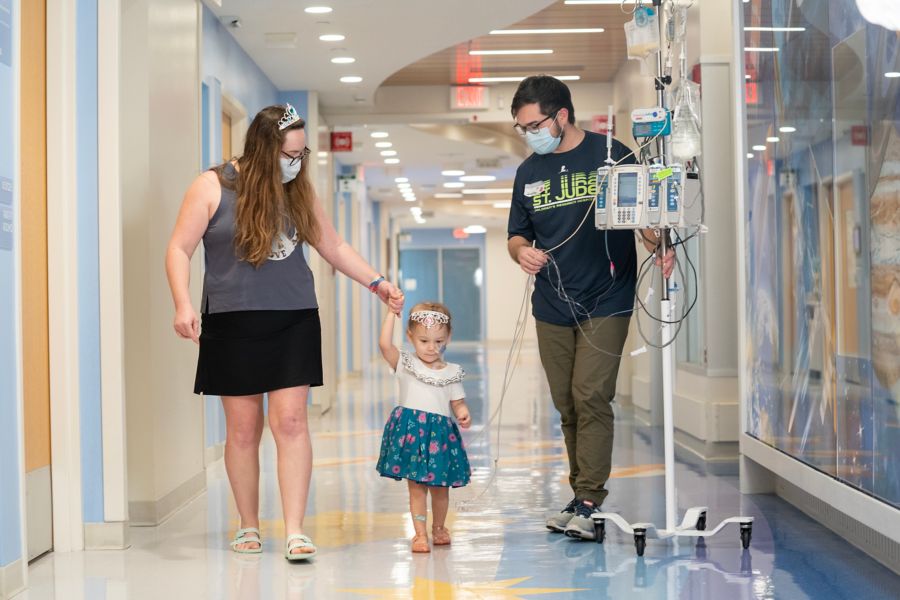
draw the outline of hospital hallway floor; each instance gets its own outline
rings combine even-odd
[[[310,563],[289,564],[284,558],[273,439],[266,430],[262,451],[261,511],[264,552],[260,555],[237,555],[227,545],[239,524],[221,459],[208,467],[207,490],[158,527],[132,527],[129,550],[50,554],[31,564],[29,589],[15,600],[223,599],[232,600],[389,598],[394,599],[714,599],[871,599],[900,597],[900,577],[785,502],[771,495],[740,495],[735,465],[716,475],[679,455],[676,467],[679,515],[689,506],[707,505],[709,528],[732,515],[754,516],[751,548],[743,550],[735,524],[700,545],[688,538],[678,542],[649,540],[643,558],[636,555],[633,539],[608,524],[605,544],[573,540],[545,530],[542,517],[548,509],[558,509],[571,500],[563,442],[535,348],[526,346],[507,392],[500,420],[484,427],[500,400],[508,348],[458,345],[448,347],[448,360],[461,363],[467,372],[465,387],[474,425],[464,434],[474,472],[471,485],[450,492],[452,544],[418,556],[409,550],[412,531],[405,484],[380,477],[374,470],[384,423],[395,401],[392,377],[381,365],[341,384],[333,410],[311,420],[314,452],[313,482],[305,528],[320,550]],[[649,521],[664,526],[664,493],[662,430],[637,424],[629,410],[617,407],[614,467],[604,510],[621,513],[628,521]]]

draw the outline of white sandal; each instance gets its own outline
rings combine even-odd
[[[295,534],[288,536],[286,542],[285,558],[292,562],[306,560],[314,557],[317,553],[317,549],[310,538],[303,534]],[[292,550],[299,549],[311,548],[313,552],[305,552],[293,553]]]
[[[241,554],[257,554],[262,553],[262,542],[260,532],[258,528],[253,527],[249,528],[242,528],[237,531],[234,539],[230,544],[234,552]],[[239,548],[236,546],[243,544],[249,544],[254,542],[258,546],[254,548]],[[252,538],[249,534],[253,534]]]

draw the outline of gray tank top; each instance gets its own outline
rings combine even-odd
[[[222,186],[220,203],[209,223],[203,238],[205,253],[205,267],[201,311],[205,313],[257,310],[289,310],[317,308],[313,276],[305,258],[295,230],[285,231],[275,238],[269,258],[258,268],[238,258],[234,247],[236,191]],[[234,179],[238,174],[229,163],[225,168],[225,178]]]

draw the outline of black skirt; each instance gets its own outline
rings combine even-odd
[[[279,389],[307,385],[316,387],[323,384],[321,349],[321,328],[317,309],[272,310],[207,313],[202,315],[199,355],[194,393],[224,396],[242,396],[259,394]]]

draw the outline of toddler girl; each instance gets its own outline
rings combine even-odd
[[[414,349],[412,353],[398,350],[392,343],[394,314],[389,311],[385,317],[379,342],[381,353],[399,380],[399,406],[394,409],[385,427],[377,469],[382,476],[407,480],[411,513],[416,534],[412,541],[412,552],[430,552],[426,526],[427,496],[431,493],[433,518],[432,536],[435,545],[449,545],[451,540],[445,524],[449,503],[449,488],[465,486],[470,480],[470,467],[458,428],[450,416],[451,410],[462,428],[467,429],[472,423],[464,398],[464,391],[461,382],[465,374],[460,365],[444,362],[442,355],[451,335],[451,320],[449,310],[441,303],[418,303],[411,310],[406,334]]]

